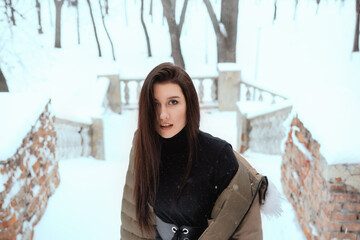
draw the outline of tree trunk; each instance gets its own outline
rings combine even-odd
[[[50,24],[52,28],[53,26],[53,20],[52,11],[51,4],[51,0],[48,0],[48,5],[49,9],[48,13],[49,11]]]
[[[293,21],[294,20],[296,19],[296,15],[298,3],[298,0],[295,0],[294,13]]]
[[[9,14],[9,8],[7,0],[4,0],[5,10],[5,14],[7,18],[8,23],[10,23],[11,20]]]
[[[106,15],[108,15],[109,9],[109,7],[108,0],[105,0],[105,11]]]
[[[238,1],[240,0],[222,0],[221,5],[221,17],[220,22],[222,22],[223,23],[227,33],[227,35],[225,39],[225,45],[221,47],[225,48],[225,51],[221,52],[218,52],[219,59],[220,61],[218,62],[236,62],[236,50],[237,32],[238,10]]]
[[[9,92],[5,77],[2,72],[1,67],[0,69],[0,92]]]
[[[127,9],[127,0],[124,0],[124,13],[126,26],[128,26],[128,22]]]
[[[79,5],[78,7],[79,2],[80,1],[76,0],[75,3],[77,18],[77,31],[78,45],[80,45],[80,32],[79,17]]]
[[[150,0],[150,2],[149,15],[151,16],[151,20],[153,23],[153,0]]]
[[[101,0],[99,0],[100,11],[101,13],[103,26],[106,32],[106,33],[111,45],[112,51],[113,60],[115,61],[116,60],[115,56],[113,43],[107,29],[105,24],[104,15],[102,11],[102,7]]]
[[[41,6],[39,0],[36,0],[36,6],[38,17],[38,33],[41,34],[43,33],[41,19]]]
[[[87,2],[88,4],[91,17],[94,30],[95,37],[97,44],[99,56],[99,57],[103,56],[101,54],[101,49],[100,44],[98,39],[96,27],[94,19],[91,5],[90,0],[87,0]]]
[[[318,14],[319,7],[320,1],[321,0],[316,0],[317,6],[316,10],[316,14]]]
[[[277,14],[277,0],[275,0],[274,3],[274,9],[273,22],[275,22]]]
[[[150,42],[149,37],[146,26],[144,20],[143,16],[144,4],[144,0],[141,0],[141,22],[144,29],[144,31],[146,39],[147,46],[148,52],[148,57],[151,57],[152,56]]]
[[[163,9],[163,13],[164,13],[167,20],[169,29],[171,44],[172,51],[171,56],[172,56],[174,60],[174,64],[179,66],[185,69],[185,65],[181,50],[180,38],[183,21],[181,21],[181,19],[184,19],[185,17],[186,8],[187,4],[187,0],[184,1],[184,4],[181,17],[180,16],[180,23],[179,25],[176,24],[175,19],[175,1],[173,0],[162,0]]]
[[[220,23],[217,19],[215,13],[209,0],[203,0],[206,6],[216,35],[217,41],[217,49],[218,63],[225,62],[236,62],[236,52],[237,30],[238,8],[238,0],[222,0],[221,5],[221,12]]]
[[[356,0],[356,22],[355,35],[354,39],[353,52],[359,52],[359,29],[360,25],[359,27],[360,15],[360,0]]]
[[[16,23],[14,15],[15,9],[14,9],[12,4],[12,0],[9,0],[9,6],[11,10],[11,20],[14,26],[16,25]]]
[[[55,34],[55,48],[61,48],[61,11],[64,1],[65,0],[54,0],[56,11],[56,17]]]

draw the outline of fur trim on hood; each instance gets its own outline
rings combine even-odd
[[[265,201],[263,205],[262,203],[260,210],[261,210],[261,214],[267,217],[276,217],[274,218],[280,217],[283,211],[282,208],[282,203],[285,199],[273,183],[268,179],[268,185],[267,190],[265,194]]]

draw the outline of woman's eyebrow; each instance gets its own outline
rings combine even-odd
[[[180,98],[180,96],[172,96],[170,97],[166,98],[169,99]]]

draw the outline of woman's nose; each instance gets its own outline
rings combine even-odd
[[[160,120],[167,120],[169,117],[169,115],[164,107],[161,108],[160,116]]]

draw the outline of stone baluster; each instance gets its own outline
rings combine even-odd
[[[263,102],[263,91],[259,91],[259,96],[258,101]]]
[[[248,85],[246,85],[247,89],[246,96],[246,100],[249,101],[250,101],[251,94],[250,89]]]
[[[141,85],[142,81],[136,81],[137,85],[137,88],[136,93],[137,91],[136,99],[139,99],[141,89]]]
[[[204,79],[201,78],[197,80],[199,80],[199,92],[198,96],[199,94],[199,99],[200,103],[203,103],[204,93],[204,88],[203,83]]]
[[[125,80],[123,81],[125,85],[124,89],[125,95],[125,105],[129,105],[129,87],[128,85],[129,81],[127,80]]]
[[[219,63],[218,66],[219,75],[218,86],[218,91],[219,111],[229,111],[236,110],[236,105],[238,94],[238,86],[241,79],[241,73],[239,65],[235,63]]]
[[[212,80],[211,91],[211,98],[214,103],[217,99],[217,94],[216,96],[217,90],[217,79],[213,78]]]

